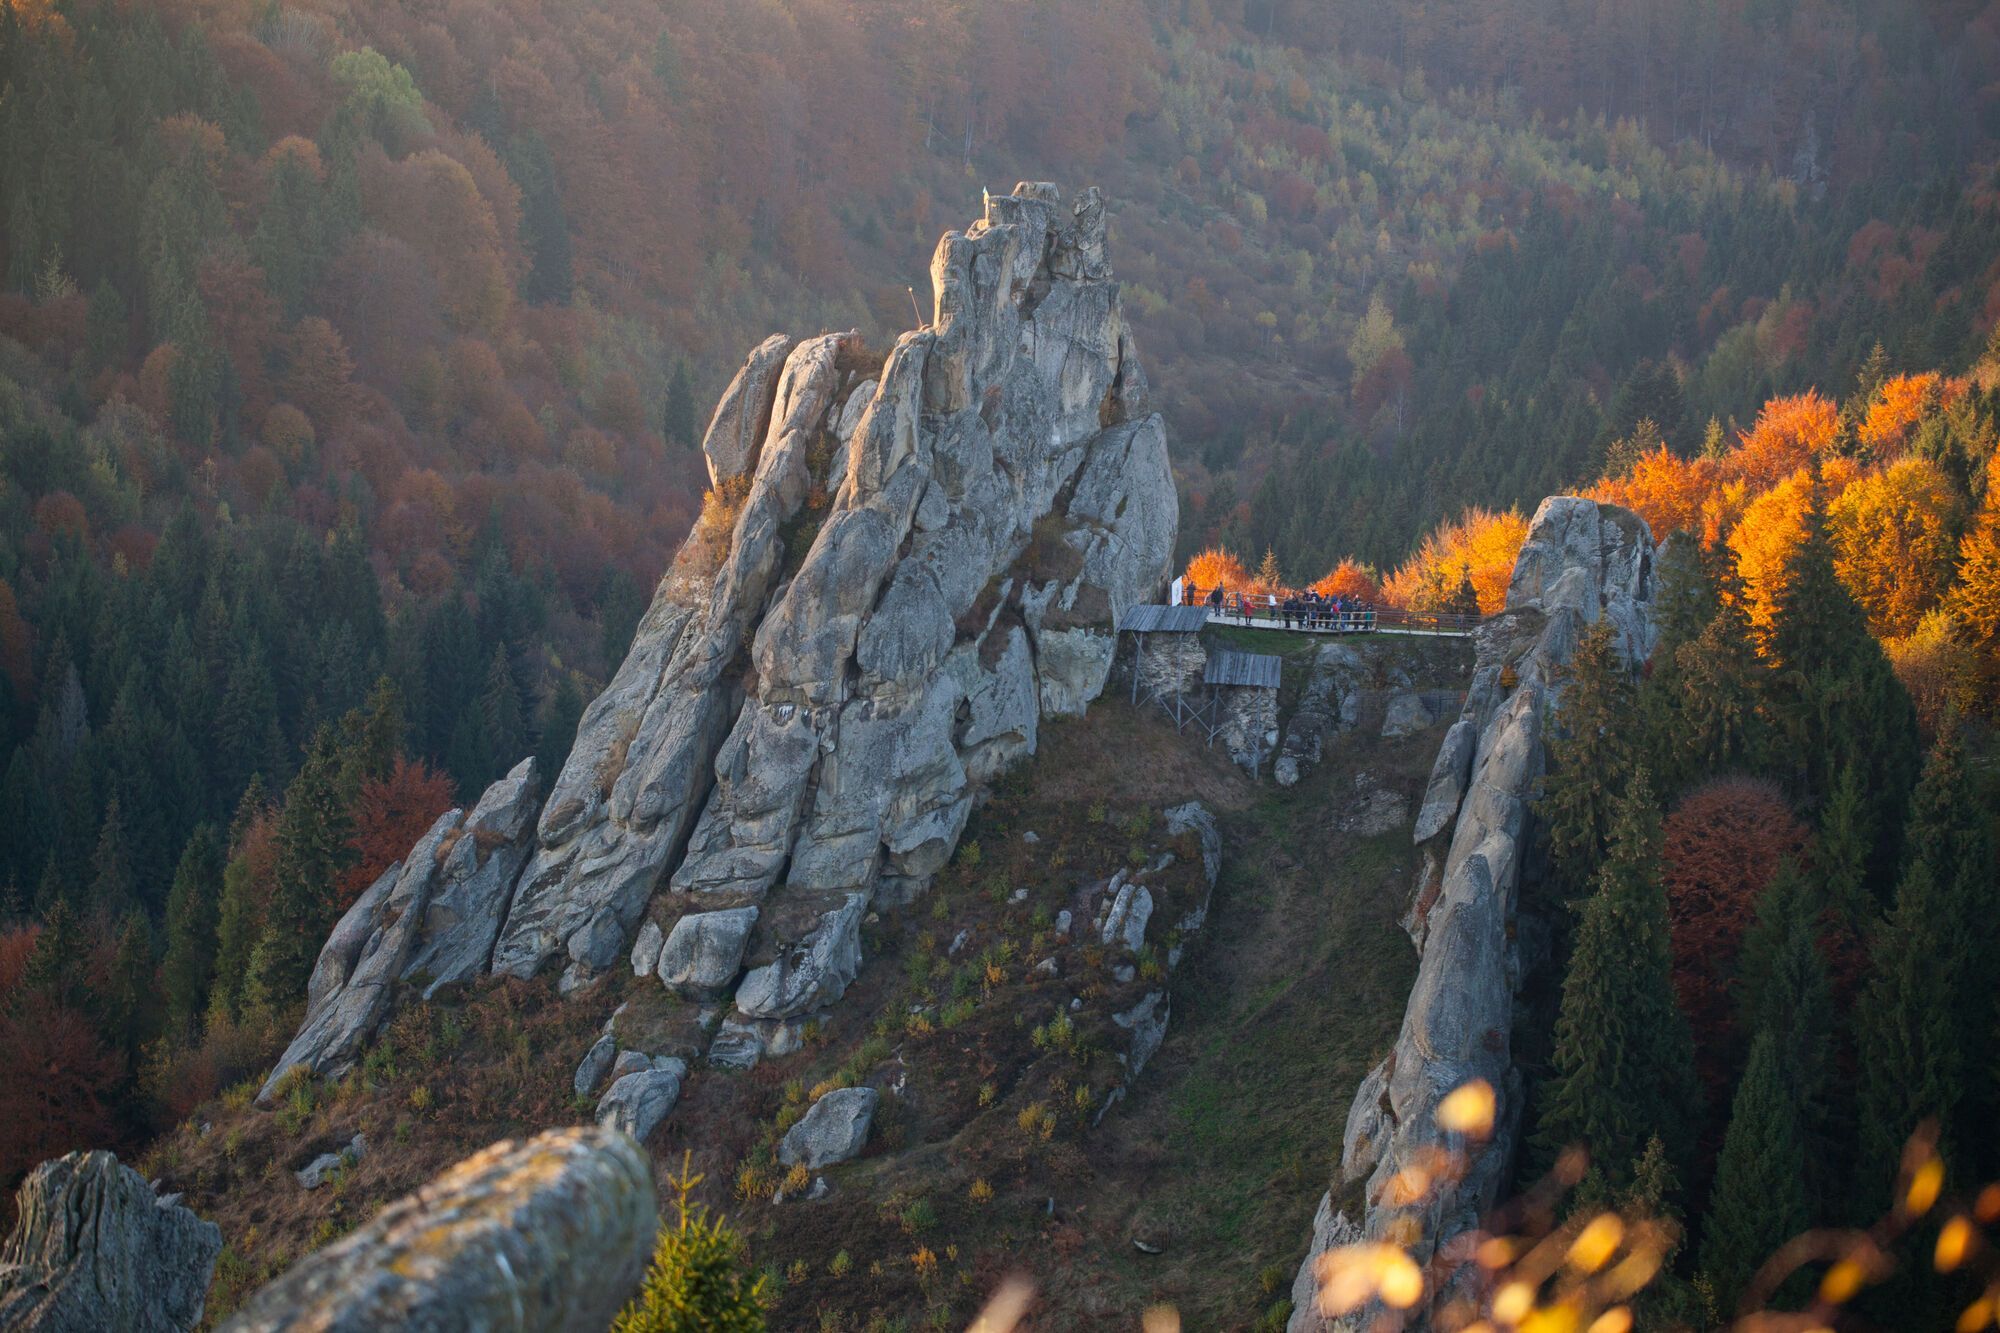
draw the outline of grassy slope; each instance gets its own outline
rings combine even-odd
[[[687,1152],[709,1179],[702,1192],[751,1238],[754,1258],[781,1279],[774,1329],[960,1326],[1004,1271],[1027,1269],[1042,1288],[1042,1328],[1131,1320],[1146,1304],[1173,1302],[1192,1328],[1249,1327],[1273,1309],[1303,1248],[1311,1208],[1330,1176],[1352,1088],[1394,1037],[1415,959],[1398,925],[1414,864],[1406,827],[1369,839],[1337,831],[1335,821],[1359,771],[1415,800],[1437,741],[1436,731],[1392,743],[1350,737],[1292,791],[1249,781],[1222,756],[1114,696],[1082,720],[1045,726],[1039,758],[1002,782],[968,829],[966,848],[927,898],[869,925],[864,974],[807,1049],[743,1075],[701,1070],[652,1146],[663,1176]],[[624,1031],[684,1029],[694,1013],[629,977],[611,977],[579,1002],[556,1003],[547,983],[496,982],[400,1014],[362,1071],[275,1114],[232,1101],[203,1108],[147,1164],[223,1227],[230,1246],[215,1294],[219,1314],[260,1278],[359,1223],[463,1154],[501,1137],[587,1116],[568,1090],[571,1069],[609,1009],[631,998]],[[1226,857],[1207,924],[1171,978],[1174,1008],[1168,1039],[1127,1100],[1091,1130],[1090,1115],[1122,1077],[1110,1015],[1157,983],[1112,978],[1118,957],[1052,936],[1047,919],[1136,852],[1168,846],[1156,812],[1195,797],[1222,817]],[[817,1082],[844,1077],[895,1085],[864,1160],[827,1172],[832,1196],[814,1203],[768,1201],[783,1173],[767,1161],[780,1127]],[[286,1173],[359,1130],[370,1135],[370,1156],[337,1185],[307,1195]],[[1414,665],[1422,684],[1457,685],[1470,661],[1463,645],[1372,643]],[[1287,655],[1283,703],[1290,708],[1315,645],[1299,638],[1229,630],[1228,640]],[[1153,938],[1189,904],[1192,846],[1180,840],[1181,868],[1147,880],[1167,896]],[[1073,1051],[1035,1045],[1033,1031],[1080,994]],[[1046,1134],[1020,1121],[1036,1106],[1052,1113]],[[1060,957],[1060,978],[1031,971],[1048,955]],[[948,941],[969,928],[969,947],[947,958]]]

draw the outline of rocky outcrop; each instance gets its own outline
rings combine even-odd
[[[1396,1045],[1364,1082],[1347,1119],[1341,1172],[1349,1182],[1367,1177],[1365,1235],[1404,1237],[1421,1263],[1442,1241],[1475,1224],[1503,1183],[1513,1154],[1522,1097],[1509,1052],[1515,1002],[1523,977],[1516,909],[1533,842],[1531,803],[1544,766],[1543,725],[1549,710],[1560,707],[1560,676],[1584,627],[1601,619],[1614,624],[1625,659],[1636,666],[1650,652],[1653,545],[1645,523],[1627,510],[1574,497],[1552,497],[1539,506],[1517,566],[1504,612],[1478,629],[1472,688],[1438,755],[1417,828],[1427,863],[1410,916],[1421,959]],[[1435,1128],[1434,1111],[1445,1094],[1475,1078],[1488,1082],[1499,1096],[1494,1140],[1475,1154],[1463,1178],[1441,1180],[1415,1204],[1391,1201],[1384,1188],[1406,1168],[1467,1145]]]
[[[222,1244],[220,1231],[171,1198],[158,1198],[146,1179],[105,1151],[73,1153],[41,1164],[24,1180],[17,1193],[18,1222],[0,1249],[0,1328],[23,1333],[94,1333],[114,1329],[145,1333],[184,1333],[200,1324],[211,1274]]]
[[[874,1088],[858,1087],[831,1090],[821,1096],[779,1142],[778,1159],[784,1165],[802,1164],[812,1169],[844,1162],[858,1156],[865,1144],[881,1096]]]
[[[387,1012],[395,986],[404,982],[428,997],[445,984],[470,980],[486,971],[516,877],[528,855],[538,786],[532,757],[489,788],[470,814],[455,809],[440,817],[404,860],[391,867],[348,909],[322,949],[309,982],[306,1020],[259,1093],[259,1101],[270,1101],[284,1077],[295,1068],[333,1077],[350,1067]]]
[[[573,1129],[546,1132],[529,1141],[504,1141],[460,1163],[417,1192],[388,1206],[367,1225],[310,1256],[257,1293],[224,1327],[225,1333],[351,1333],[382,1329],[528,1329],[599,1333],[637,1287],[652,1249],[658,1220],[653,1181],[647,1156],[625,1134],[603,1129]],[[107,1321],[100,1328],[155,1327]]]
[[[1363,1237],[1360,1229],[1341,1212],[1335,1209],[1330,1192],[1322,1197],[1313,1220],[1311,1238],[1306,1257],[1295,1279],[1291,1293],[1293,1309],[1286,1326],[1286,1333],[1334,1333],[1340,1322],[1320,1312],[1317,1306],[1316,1268],[1320,1257],[1331,1250],[1360,1241]]]
[[[718,406],[703,444],[713,488],[609,685],[589,706],[531,832],[478,840],[512,859],[476,883],[459,883],[439,860],[471,840],[449,815],[347,914],[324,951],[304,1027],[265,1088],[268,1097],[289,1068],[338,1074],[379,1024],[398,983],[438,984],[480,970],[520,977],[556,969],[567,992],[626,962],[687,998],[731,1004],[712,1022],[711,1061],[740,1065],[795,1043],[814,1013],[839,1000],[862,966],[862,922],[871,910],[908,903],[952,855],[980,784],[1035,751],[1044,716],[1079,713],[1105,688],[1118,615],[1159,591],[1173,548],[1178,506],[1166,449],[1104,254],[1105,213],[1094,189],[1066,203],[1052,186],[1026,183],[989,201],[985,218],[943,237],[933,261],[934,319],[877,355],[853,332],[768,340],[755,349]],[[606,1078],[595,1056],[576,1071],[579,1090]],[[470,924],[446,938],[439,916]]]
[[[742,1018],[785,1018],[837,999],[859,962],[854,923],[872,898],[904,898],[927,882],[954,849],[977,782],[1034,749],[1041,714],[1078,711],[1103,688],[1115,614],[1157,589],[1171,549],[1176,507],[1159,418],[1146,414],[1144,384],[1103,254],[1103,206],[1093,190],[1066,208],[1050,186],[1026,185],[991,201],[986,218],[943,239],[933,265],[937,316],[876,362],[852,334],[760,345],[719,406],[705,446],[716,488],[743,487],[742,509],[720,552],[682,551],[611,687],[590,708],[542,818],[538,843],[494,958],[494,969],[524,975],[557,958],[574,985],[623,955],[661,878],[700,904],[687,914],[761,909],[743,943]],[[720,995],[734,982],[738,917],[674,928],[652,968],[687,994]]]

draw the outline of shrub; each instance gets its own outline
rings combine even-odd
[[[767,1326],[763,1307],[769,1284],[764,1276],[752,1277],[747,1270],[746,1244],[725,1222],[710,1219],[704,1207],[690,1200],[702,1177],[691,1173],[691,1157],[684,1156],[682,1172],[668,1182],[676,1195],[677,1225],[662,1228],[641,1293],[614,1320],[611,1333],[763,1333]]]
[[[988,1181],[982,1177],[974,1180],[969,1188],[968,1196],[973,1203],[981,1205],[991,1202],[994,1196],[994,1190]]]

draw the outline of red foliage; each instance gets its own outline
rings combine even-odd
[[[33,993],[20,997],[0,1015],[0,1107],[0,1193],[8,1216],[0,1220],[11,1224],[14,1188],[25,1172],[41,1161],[79,1148],[103,1146],[114,1137],[115,1128],[107,1103],[109,1090],[122,1073],[122,1062],[106,1049],[83,1014]]]
[[[41,927],[35,923],[0,932],[0,1002],[9,996],[25,974],[28,962],[41,933]]]
[[[1698,1070],[1712,1095],[1726,1091],[1736,1042],[1732,980],[1743,935],[1755,918],[1757,900],[1785,858],[1799,859],[1808,835],[1776,787],[1761,780],[1729,776],[1709,782],[1688,795],[1664,823],[1663,875],[1671,922],[1676,994],[1696,1037]]]
[[[363,781],[355,803],[349,842],[359,860],[344,873],[336,887],[337,907],[344,911],[386,869],[406,853],[444,811],[452,807],[456,795],[450,776],[431,769],[425,762],[398,756],[385,779]]]

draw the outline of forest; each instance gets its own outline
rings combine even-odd
[[[0,1154],[0,1204],[34,1163],[84,1143],[132,1149],[269,1061],[291,1027],[327,926],[437,816],[530,753],[557,764],[703,502],[705,416],[746,348],[772,331],[858,328],[879,346],[908,324],[938,231],[1017,178],[1103,186],[1124,295],[1173,444],[1183,549],[1197,581],[1496,611],[1534,503],[1566,489],[1633,506],[1671,546],[1666,636],[1636,689],[1587,654],[1548,790],[1551,853],[1576,908],[1551,1045],[1531,1072],[1541,1138],[1610,1135],[1602,1191],[1650,1188],[1703,1225],[1683,1308],[1726,1310],[1755,1255],[1805,1220],[1879,1205],[1847,1191],[1848,1165],[1893,1156],[1922,1105],[1947,1107],[1946,1141],[1988,1153],[1998,1022],[1983,974],[1993,864],[1991,726],[2000,687],[2000,156],[2000,5],[1882,0],[1425,0],[572,0],[0,1],[0,1069]],[[1642,1015],[1659,1088],[1617,1084],[1633,1054],[1595,1050],[1573,1006],[1614,1003]],[[1776,1171],[1770,1143],[1813,1144],[1811,1170]],[[1648,928],[1613,942],[1596,918],[1613,911]]]

